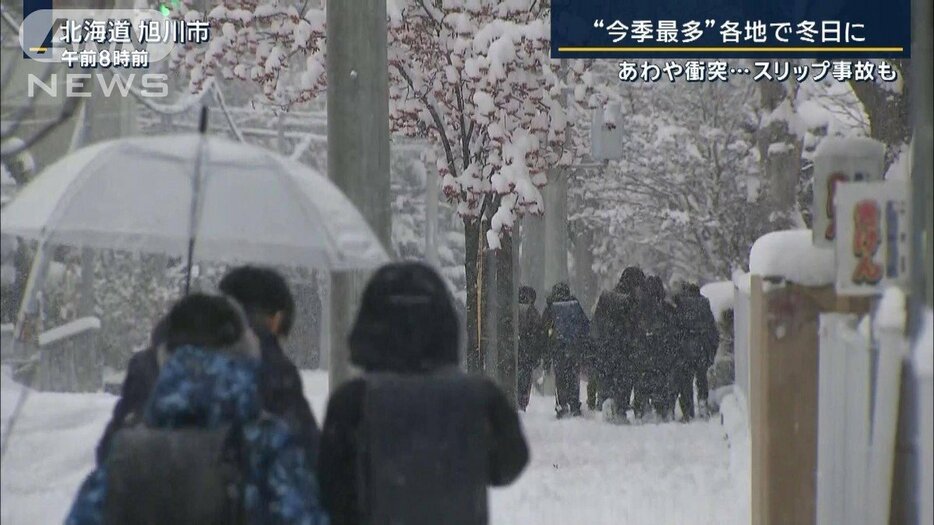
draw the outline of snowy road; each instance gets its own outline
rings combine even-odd
[[[719,421],[637,426],[613,426],[589,418],[554,421],[550,399],[535,397],[523,421],[532,449],[532,464],[514,486],[492,492],[492,522],[497,525],[607,525],[640,524],[665,525],[743,524],[748,511],[748,475],[729,447]],[[2,525],[36,525],[60,523],[78,486],[93,464],[93,448],[107,420],[115,398],[105,394],[32,394],[28,399],[2,466]],[[326,373],[304,372],[305,390],[319,419],[323,417],[326,391]],[[4,370],[2,381],[3,432],[20,391]]]

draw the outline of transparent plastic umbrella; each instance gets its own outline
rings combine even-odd
[[[197,134],[129,138],[105,142],[81,149],[53,164],[17,194],[2,210],[2,233],[62,245],[165,254],[200,261],[240,262],[320,268],[336,271],[370,269],[388,261],[387,254],[361,214],[334,184],[312,169],[260,147]]]

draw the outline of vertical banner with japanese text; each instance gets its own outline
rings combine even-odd
[[[887,286],[907,284],[908,275],[908,237],[909,227],[907,185],[904,181],[889,180],[884,182],[850,183],[841,185],[837,188],[836,209],[836,257],[837,261],[836,290],[839,295],[879,295]]]

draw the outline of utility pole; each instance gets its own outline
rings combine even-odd
[[[568,253],[569,241],[567,227],[568,222],[567,209],[567,195],[568,169],[564,167],[554,167],[549,170],[548,183],[544,188],[545,211],[545,258],[544,281],[546,295],[556,283],[568,281]],[[565,85],[562,89],[562,94],[560,99],[563,110],[567,112],[568,104],[567,99],[570,95],[570,89]],[[566,60],[561,60],[559,79],[566,83],[568,66]]]
[[[931,27],[934,22],[934,11],[930,0],[911,0],[912,32],[912,44],[910,66],[910,113],[912,120],[912,162],[910,168],[910,215],[911,219],[909,309],[909,332],[912,343],[918,346],[924,321],[925,311],[930,311],[932,304],[934,230],[932,226],[934,179],[934,157],[931,146],[934,135],[934,105],[931,100],[934,89],[932,62],[934,55]],[[916,370],[907,359],[902,374],[902,383],[890,518],[892,523],[930,523],[934,514],[931,498],[931,492],[934,482],[931,471],[932,459],[932,392],[932,379],[929,371]]]
[[[522,218],[520,223],[521,233],[521,238],[519,258],[521,285],[531,286],[536,291],[536,300],[535,305],[540,313],[544,307],[546,294],[544,268],[543,263],[545,255],[545,228],[543,215],[527,215]]]
[[[550,171],[548,184],[545,188],[545,236],[544,281],[546,296],[556,283],[568,281],[568,248],[569,244],[567,210],[568,172],[566,168],[556,167]]]
[[[389,149],[388,81],[386,0],[341,0],[327,4],[327,78],[328,176],[360,211],[385,247],[389,250],[391,231]],[[356,315],[359,301],[367,276],[361,272],[337,272],[332,276],[331,297],[331,338],[329,366],[329,385],[331,392],[352,375],[347,337]]]

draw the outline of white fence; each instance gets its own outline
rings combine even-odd
[[[826,313],[820,316],[819,380],[818,387],[818,461],[817,484],[817,524],[847,523],[852,524],[865,523],[867,474],[870,455],[872,361],[870,340],[858,330],[859,317],[855,315]]]
[[[745,402],[749,401],[750,371],[750,294],[739,287],[734,287],[734,353],[735,383],[737,388],[742,394]]]

